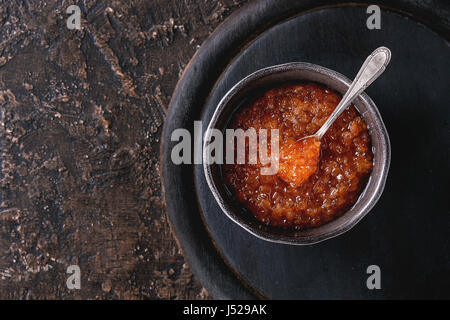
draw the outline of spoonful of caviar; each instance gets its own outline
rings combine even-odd
[[[379,47],[371,54],[366,59],[352,83],[340,102],[319,130],[313,135],[304,137],[298,140],[290,139],[284,143],[280,148],[278,175],[282,180],[295,185],[301,184],[317,171],[319,163],[321,139],[333,123],[338,117],[351,103],[364,90],[376,79],[383,73],[391,58],[391,53],[389,49],[385,47]]]

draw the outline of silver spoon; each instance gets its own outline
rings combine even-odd
[[[337,118],[358,95],[363,91],[376,79],[383,73],[391,58],[391,51],[385,47],[379,47],[371,54],[367,58],[347,91],[333,112],[319,130],[313,135],[304,137],[300,140],[313,137],[320,141],[323,136]]]

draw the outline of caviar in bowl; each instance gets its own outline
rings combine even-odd
[[[289,63],[259,70],[240,81],[222,98],[209,123],[204,141],[203,166],[207,182],[215,199],[222,210],[230,219],[255,236],[268,241],[292,244],[311,244],[331,238],[348,231],[369,212],[381,196],[386,180],[390,162],[390,146],[388,134],[375,103],[364,93],[359,95],[324,136],[325,143],[321,148],[321,157],[318,170],[301,185],[295,185],[295,180],[290,179],[290,172],[283,170],[283,159],[294,159],[298,146],[294,145],[295,140],[314,133],[326,119],[352,82],[339,73],[323,67],[307,63]],[[229,128],[239,128],[246,129],[250,127],[280,129],[280,167],[277,175],[259,175],[258,165],[234,164],[228,165],[208,163],[205,152],[212,128],[224,131]]]

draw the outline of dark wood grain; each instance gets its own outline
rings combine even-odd
[[[242,0],[180,1],[175,0],[133,1],[79,1],[83,19],[81,31],[73,31],[66,28],[66,1],[20,1],[0,0],[0,271],[0,299],[104,298],[137,299],[202,299],[210,297],[192,274],[172,234],[166,215],[160,186],[159,157],[160,136],[172,92],[184,68],[203,41],[224,18],[246,1]],[[81,267],[81,290],[68,290],[66,286],[66,268],[73,263]]]

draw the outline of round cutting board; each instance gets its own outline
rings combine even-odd
[[[174,92],[163,134],[162,169],[167,211],[175,233],[196,275],[214,298],[329,299],[368,299],[449,298],[450,277],[449,256],[449,193],[450,43],[450,8],[442,1],[430,1],[425,4],[409,1],[373,1],[380,6],[381,29],[369,29],[366,23],[371,14],[366,12],[368,4],[357,1],[341,4],[336,1],[261,1],[252,2],[228,18],[202,46],[187,67]],[[175,165],[171,160],[171,149],[178,143],[170,141],[173,130],[183,128],[190,130],[194,139],[193,121],[201,120],[205,129],[221,97],[243,77],[261,68],[292,61],[303,61],[321,65],[353,78],[366,57],[378,46],[388,46],[392,52],[392,59],[385,73],[365,91],[379,108],[390,136],[392,148],[391,168],[383,195],[373,210],[353,229],[341,236],[310,246],[293,246],[266,242],[251,235],[227,218],[216,203],[206,183],[201,165]],[[373,272],[370,266],[376,266],[381,288],[369,289],[366,282]]]

